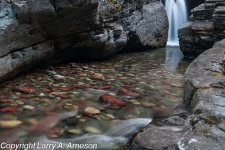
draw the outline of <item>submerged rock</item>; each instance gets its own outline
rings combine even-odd
[[[91,79],[101,80],[105,80],[105,78],[102,74],[98,73],[96,73],[90,76]]]
[[[119,94],[130,96],[136,98],[136,97],[140,97],[140,94],[136,92],[134,92],[124,88],[120,88],[118,91]]]
[[[100,112],[100,110],[93,107],[87,107],[87,109],[86,107],[84,111],[86,112],[94,115],[95,114],[99,114]]]
[[[0,128],[6,129],[9,128],[13,128],[17,127],[22,124],[22,121],[18,120],[0,120]]]
[[[99,97],[99,101],[102,103],[110,104],[110,106],[119,107],[123,107],[127,105],[127,103],[123,101],[113,97],[109,95],[103,95]]]
[[[23,85],[16,87],[15,91],[16,89],[16,91],[28,94],[34,93],[35,91],[35,89],[34,88]]]

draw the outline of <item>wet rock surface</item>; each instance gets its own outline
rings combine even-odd
[[[109,57],[120,51],[126,46],[127,48],[144,49],[155,48],[165,46],[167,38],[168,22],[164,8],[160,1],[156,0],[126,1],[122,0],[118,1],[112,0],[77,1],[59,0],[55,1],[37,0],[26,0],[22,1],[16,0],[11,1],[5,0],[0,1],[0,67],[0,81],[11,78],[22,72],[30,69],[45,63],[58,63],[66,60],[77,59],[101,59]]]
[[[191,11],[192,14],[188,20],[184,25],[182,25],[178,32],[180,46],[185,56],[190,57],[195,57],[197,56],[206,50],[213,47],[214,43],[221,40],[225,38],[224,29],[224,20],[225,4],[223,0],[217,0],[213,1],[209,0],[206,0],[206,4],[202,4],[195,8]]]
[[[225,77],[224,73],[225,51],[224,44],[225,46],[225,40],[223,40],[214,44],[214,47],[204,52],[191,63],[186,72],[185,76],[184,99],[183,101],[167,119],[157,119],[142,132],[137,135],[134,140],[132,146],[133,149],[184,149],[190,150],[205,149],[209,150],[212,149],[223,150],[225,147],[225,132],[224,128],[225,120],[225,104],[224,85]],[[151,134],[158,131],[155,135]],[[154,140],[155,139],[160,139],[160,141]]]

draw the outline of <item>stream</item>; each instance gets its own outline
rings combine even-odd
[[[56,149],[74,149],[73,144],[83,144],[84,147],[78,147],[77,149],[115,149],[119,150],[123,149],[133,135],[149,124],[154,116],[167,116],[181,102],[183,95],[183,77],[186,69],[191,62],[184,59],[179,47],[167,47],[153,50],[127,53],[121,53],[107,60],[98,62],[73,62],[51,66],[45,66],[31,71],[11,80],[0,84],[0,139],[1,149],[10,149],[10,146],[20,145],[19,149],[41,149],[45,150]]]

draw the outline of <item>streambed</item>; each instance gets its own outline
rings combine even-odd
[[[0,93],[0,143],[4,142],[9,143],[23,143],[58,144],[62,143],[64,148],[57,149],[67,149],[68,143],[83,144],[97,144],[97,149],[118,149],[127,143],[130,137],[151,122],[153,116],[166,116],[181,102],[183,94],[183,75],[190,61],[184,60],[183,56],[178,47],[165,47],[167,48],[158,49],[151,51],[147,51],[128,53],[122,53],[106,61],[81,63],[73,62],[65,64],[39,68],[14,79],[1,84]],[[104,100],[114,100],[115,103],[105,102]],[[100,96],[107,96],[102,98]]]

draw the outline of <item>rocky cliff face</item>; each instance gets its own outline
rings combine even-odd
[[[216,41],[220,41],[220,40],[225,38],[225,21],[224,23],[225,17],[224,15],[225,11],[225,4],[224,0],[206,0],[206,4],[205,5],[203,4],[195,8],[191,11],[192,15],[186,23],[182,26],[178,32],[180,46],[185,56],[191,57],[195,56],[194,57],[198,55],[204,51],[212,47]]]
[[[220,150],[225,150],[225,89],[224,91],[225,84],[225,40],[222,40],[214,45],[214,47],[204,52],[191,63],[185,75],[185,93],[183,102],[168,118],[156,120],[152,123],[136,136],[132,144],[132,150],[138,150],[155,149],[159,150],[163,149],[178,150],[176,149],[185,150],[197,150],[204,149],[209,150],[213,149]]]
[[[64,60],[77,58],[100,59],[112,56],[125,47],[129,48],[142,49],[152,48],[165,46],[167,40],[168,22],[164,8],[160,1],[156,0],[141,0],[137,1],[131,0],[89,0],[85,1],[77,0],[10,0],[4,0],[0,2],[0,81],[10,78],[21,72],[47,62],[60,62]]]

